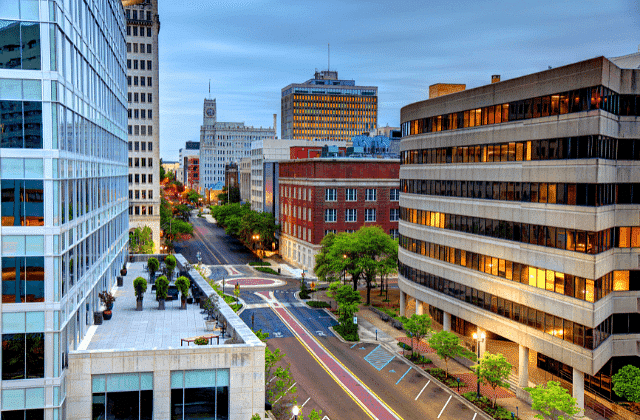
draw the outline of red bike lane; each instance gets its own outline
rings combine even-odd
[[[259,295],[269,302],[272,309],[282,319],[285,324],[297,337],[315,359],[323,366],[345,391],[349,393],[354,400],[374,419],[384,420],[403,419],[383,402],[347,369],[310,334],[308,332],[289,311],[285,308],[267,292],[258,292]]]

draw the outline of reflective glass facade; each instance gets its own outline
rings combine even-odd
[[[3,419],[64,419],[68,352],[75,350],[93,322],[93,312],[100,310],[98,293],[110,289],[125,259],[126,233],[128,229],[127,174],[126,54],[124,11],[119,1],[23,0],[0,0],[0,184],[2,296],[1,316],[2,340],[2,381],[0,385]]]

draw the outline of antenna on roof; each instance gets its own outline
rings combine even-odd
[[[209,79],[209,99],[211,99],[211,79]]]
[[[328,66],[327,71],[331,70],[330,69],[330,45],[328,42]]]

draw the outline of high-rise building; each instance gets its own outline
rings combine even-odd
[[[159,169],[160,165],[159,142],[159,86],[158,35],[160,28],[158,12],[158,0],[124,0],[127,24],[126,31],[128,103],[129,191],[129,211],[131,228],[148,226],[152,231],[152,236],[156,251],[160,245],[160,186]]]
[[[378,100],[377,96],[378,88],[370,86],[356,86],[354,80],[338,80],[338,71],[315,71],[314,78],[300,84],[291,84],[282,89],[281,96],[281,138],[286,139],[320,139],[348,141],[351,137],[367,132],[376,130],[377,122]]]
[[[488,337],[500,339],[506,354],[517,355],[520,391],[541,376],[528,376],[531,369],[541,369],[572,385],[573,395],[581,406],[595,394],[612,398],[611,377],[624,364],[640,365],[638,341],[640,330],[637,304],[640,276],[640,123],[640,87],[634,81],[640,77],[640,53],[619,59],[597,58],[408,105],[402,111],[399,279],[402,315],[414,301],[417,314],[428,311],[443,327],[468,336],[485,330]]]
[[[2,417],[20,419],[65,419],[67,390],[78,384],[68,383],[68,353],[76,348],[94,321],[94,312],[100,309],[98,293],[111,288],[124,262],[128,236],[126,109],[126,55],[124,12],[119,0],[107,0],[99,2],[3,2],[0,8],[0,38],[3,46],[0,50],[0,128],[1,228],[2,302],[0,306],[2,338],[2,367],[0,387]]]
[[[223,189],[225,178],[225,165],[229,163],[239,163],[241,159],[250,156],[251,145],[252,141],[275,138],[275,128],[257,128],[250,126],[245,126],[243,122],[217,122],[217,108],[215,99],[205,99],[203,109],[203,123],[201,127],[200,144],[200,189]]]
[[[188,159],[193,158],[197,158],[199,162],[199,153],[200,143],[187,141],[184,148],[179,149],[179,162],[180,166],[179,170],[177,174],[177,180],[183,184],[183,185],[188,186],[189,174],[189,166]],[[197,177],[199,178],[199,172]],[[199,171],[199,164],[198,169]]]

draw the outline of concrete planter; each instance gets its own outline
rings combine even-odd
[[[136,307],[136,311],[142,311],[143,309],[143,299],[137,299],[136,301],[137,305]]]
[[[205,322],[207,331],[214,331],[216,326],[217,322],[216,320],[208,320],[206,321]]]
[[[181,304],[180,309],[182,310],[186,310],[186,299],[181,299]]]
[[[159,304],[158,309],[161,310],[165,310],[165,300],[163,299],[159,299],[158,302]]]
[[[101,325],[103,322],[103,313],[101,312],[94,312],[94,325]]]
[[[117,279],[117,287],[122,287],[124,286],[123,282],[123,278],[122,276],[118,276]]]

